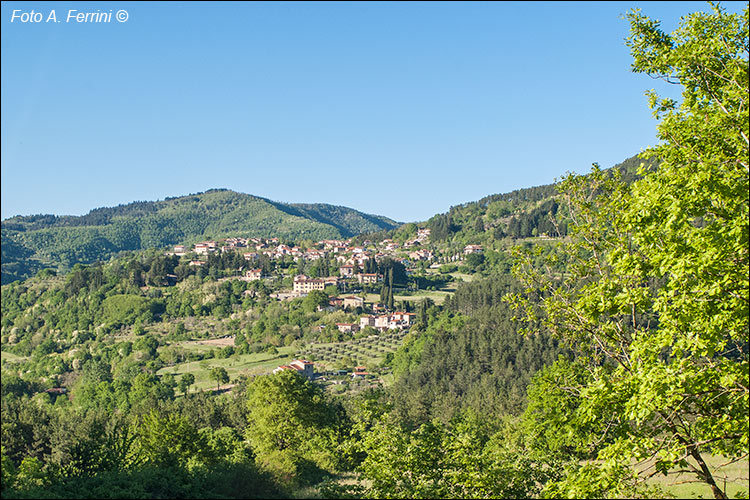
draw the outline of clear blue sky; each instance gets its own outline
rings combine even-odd
[[[552,182],[567,171],[586,172],[593,161],[609,167],[655,143],[655,124],[643,93],[660,83],[630,72],[631,59],[624,41],[629,28],[622,15],[635,6],[673,30],[681,15],[708,8],[704,2],[633,2],[365,3],[256,3],[2,2],[1,184],[2,218],[41,213],[81,215],[93,208],[141,200],[155,200],[222,187],[286,202],[323,202],[342,205],[404,221],[423,220],[454,205],[495,193]],[[67,23],[68,10],[113,12],[111,23]],[[41,23],[11,22],[14,9],[29,13],[32,9],[45,17]],[[128,20],[120,24],[114,16],[119,9],[127,10]],[[726,2],[729,11],[740,11],[744,2]],[[58,22],[44,22],[54,8]]]

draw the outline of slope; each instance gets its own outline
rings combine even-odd
[[[361,232],[386,230],[397,227],[397,223],[389,219],[362,213],[346,207],[319,204],[301,205],[290,205],[224,189],[216,189],[200,193],[153,202],[135,202],[125,205],[95,209],[82,217],[49,215],[19,216],[2,221],[2,284],[27,278],[45,267],[67,270],[77,263],[88,263],[108,259],[119,252],[163,247],[179,243],[191,243],[206,239],[215,239],[235,236],[254,237],[277,237],[290,240],[351,237]]]

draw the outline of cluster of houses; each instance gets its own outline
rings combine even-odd
[[[416,313],[398,312],[394,312],[378,315],[367,315],[360,317],[359,324],[355,323],[337,323],[336,325],[338,330],[343,333],[355,333],[367,327],[371,327],[380,331],[391,330],[402,330],[407,329],[416,322]]]
[[[417,231],[417,235],[414,239],[408,240],[404,243],[404,248],[409,248],[418,245],[424,244],[429,238],[431,232],[429,228],[419,228]]]
[[[254,249],[255,251],[244,252],[243,256],[247,261],[257,260],[261,254],[266,255],[271,258],[282,258],[287,255],[291,256],[296,260],[300,258],[307,260],[318,260],[327,254],[319,249],[302,249],[296,246],[289,246],[285,244],[279,244],[279,238],[228,238],[222,241],[223,245],[219,245],[218,241],[206,241],[198,243],[190,247],[179,245],[174,246],[172,254],[180,256],[193,252],[197,255],[207,255],[215,252],[242,251],[246,249]],[[319,246],[330,244],[331,240],[317,242]],[[335,242],[343,244],[343,249],[347,248],[344,242]]]
[[[419,250],[410,252],[408,257],[412,260],[417,261],[430,261],[434,259],[435,255],[431,250],[425,249],[421,249]]]
[[[316,278],[300,275],[294,277],[293,286],[291,292],[278,292],[276,298],[287,299],[303,296],[314,290],[323,290],[329,285],[340,286],[343,280],[354,279],[361,285],[376,285],[383,281],[383,275],[375,273],[363,273],[358,270],[371,258],[380,259],[392,255],[401,245],[387,238],[377,244],[377,250],[371,248],[371,242],[365,241],[362,246],[351,246],[351,240],[321,240],[316,243],[316,248],[305,249],[280,243],[278,238],[228,238],[221,241],[206,241],[196,244],[189,248],[184,245],[175,245],[172,255],[184,255],[192,252],[199,256],[205,256],[214,252],[239,251],[250,248],[255,251],[243,252],[244,259],[250,262],[257,260],[263,254],[272,259],[278,259],[289,256],[296,261],[300,259],[314,261],[333,254],[339,266],[339,276]],[[435,252],[426,248],[418,248],[407,253],[409,260],[401,259],[402,263],[408,266],[411,261],[435,261]],[[404,249],[425,243],[430,237],[430,228],[420,228],[417,232],[417,236],[403,244]],[[245,270],[240,279],[247,281],[253,281],[267,278],[259,267]],[[471,244],[464,247],[463,253],[452,256],[449,261],[461,260],[465,255],[483,252],[483,246]],[[190,262],[190,266],[202,266],[207,263],[199,257]],[[340,304],[331,304],[334,308]],[[440,265],[436,262],[433,267]],[[407,273],[411,270],[407,266]]]
[[[265,255],[272,259],[279,259],[290,255],[295,261],[301,259],[311,261],[323,258],[329,254],[336,254],[336,262],[351,265],[355,263],[361,265],[371,257],[384,257],[391,254],[400,248],[399,244],[389,239],[381,241],[378,245],[380,251],[376,252],[367,248],[372,242],[365,241],[363,246],[351,246],[351,240],[321,240],[316,243],[316,248],[303,249],[297,246],[291,246],[279,243],[279,238],[241,238],[235,237],[225,239],[220,242],[214,241],[204,241],[191,246],[181,245],[176,245],[170,254],[181,256],[192,252],[199,256],[204,256],[219,251],[224,252],[250,250],[243,253],[244,258],[249,261],[257,260],[260,255]],[[402,247],[408,248],[425,243],[429,239],[430,228],[420,228],[415,239],[406,241]],[[435,255],[426,249],[414,253],[414,258],[418,260],[429,260]]]
[[[316,243],[316,248],[305,249],[280,243],[278,238],[227,238],[221,242],[213,241],[205,241],[192,246],[176,245],[170,254],[181,256],[192,252],[201,257],[215,252],[240,251],[247,248],[255,251],[242,252],[246,261],[255,261],[263,254],[272,259],[279,259],[289,256],[296,260],[314,261],[335,253],[335,260],[340,266],[340,277],[345,278],[356,278],[360,284],[373,284],[383,279],[380,275],[355,272],[355,268],[364,265],[366,261],[373,257],[377,260],[392,255],[400,248],[399,244],[389,239],[381,241],[377,246],[379,250],[368,249],[373,244],[366,240],[362,246],[351,246],[351,240],[321,240]],[[412,261],[433,261],[437,255],[425,247],[408,252],[408,258]],[[429,238],[430,228],[419,228],[415,238],[406,241],[403,245],[405,249],[424,244]],[[463,254],[483,253],[482,245],[469,244],[464,247]],[[260,269],[250,269],[243,277],[248,280],[261,279]],[[316,288],[320,284],[309,283],[300,285],[301,288],[322,289],[326,286]],[[204,265],[205,261],[195,260],[189,263],[196,266]],[[452,261],[459,260],[461,256],[453,256]]]

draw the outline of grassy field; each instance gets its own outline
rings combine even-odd
[[[180,363],[158,370],[157,375],[173,374],[178,381],[183,373],[192,373],[195,377],[195,384],[191,387],[191,391],[216,389],[216,382],[210,378],[210,370],[214,367],[222,367],[226,369],[231,381],[242,375],[255,375],[269,373],[277,366],[291,362],[294,358],[295,348],[288,346],[278,347],[278,354],[260,353],[237,355],[227,358],[214,358],[205,360]],[[348,356],[357,365],[363,365],[370,369],[380,363],[385,355],[398,349],[406,333],[394,331],[368,338],[354,339],[344,342],[313,344],[302,349],[297,357],[315,359],[317,371],[332,369],[336,362]],[[203,344],[195,341],[173,343],[173,346],[200,352],[216,349],[216,346]]]
[[[419,290],[408,295],[400,294],[394,289],[394,301],[405,301],[416,302],[420,301],[424,298],[429,298],[439,305],[443,303],[448,295],[453,293],[461,282],[469,282],[475,279],[473,275],[457,272],[449,273],[456,280],[447,284],[438,290]],[[364,300],[369,303],[376,303],[380,302],[380,296],[376,293],[368,293]],[[434,269],[428,269],[426,274],[438,274],[438,270]]]
[[[191,391],[216,388],[216,382],[210,378],[210,369],[214,367],[222,367],[226,369],[231,381],[241,375],[253,375],[269,373],[278,366],[292,361],[294,352],[291,346],[278,347],[278,354],[258,353],[240,355],[221,359],[215,358],[206,360],[181,363],[160,369],[157,375],[174,374],[177,380],[183,373],[192,373],[195,377],[195,384],[191,387]],[[178,343],[184,347],[199,350],[208,350],[216,347],[208,345],[201,345],[194,342]]]
[[[748,486],[748,472],[750,464],[746,459],[721,469],[714,475],[720,488],[724,489],[723,479],[726,475],[727,479],[725,492],[729,498],[738,498],[737,493],[744,490],[745,494],[742,498],[747,498]],[[651,482],[660,484],[666,492],[671,493],[675,498],[682,499],[715,498],[708,486],[694,483],[674,484],[692,479],[686,476],[682,477],[677,476],[658,479],[654,478]],[[346,473],[335,478],[339,484],[363,484],[355,473]],[[715,467],[727,461],[721,457],[710,457],[708,461],[714,473]],[[321,498],[319,490],[305,490],[309,498]]]
[[[394,301],[405,301],[417,302],[426,297],[430,298],[437,304],[442,304],[447,296],[452,292],[448,290],[438,290],[434,291],[420,290],[411,295],[402,295],[394,293]],[[371,293],[366,296],[365,301],[369,303],[376,303],[380,302],[380,298],[379,294]]]
[[[724,457],[713,456],[706,459],[719,487],[726,492],[729,498],[738,498],[737,493],[744,490],[746,499],[749,486],[750,476],[750,462],[746,459],[721,468],[718,467],[727,461]],[[679,474],[681,475],[656,476],[649,481],[653,484],[657,484],[677,498],[714,498],[709,486],[704,483],[696,483],[693,475],[689,474]]]
[[[457,272],[450,273],[450,275],[454,277],[457,280],[462,281],[469,282],[473,281],[474,277],[474,275]],[[456,283],[458,282],[453,282]]]
[[[1,362],[18,362],[27,359],[27,357],[21,356],[8,352],[4,351],[0,351],[0,358]]]

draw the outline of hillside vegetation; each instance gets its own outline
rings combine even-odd
[[[27,278],[46,267],[67,270],[77,263],[87,264],[108,259],[119,252],[163,247],[180,243],[192,243],[202,240],[236,236],[251,237],[276,237],[286,240],[316,239],[349,237],[363,232],[397,228],[397,223],[384,217],[365,214],[349,208],[324,204],[285,204],[250,195],[227,190],[211,190],[206,192],[154,202],[135,202],[120,206],[95,209],[83,216],[34,215],[13,217],[2,222],[2,284]]]

